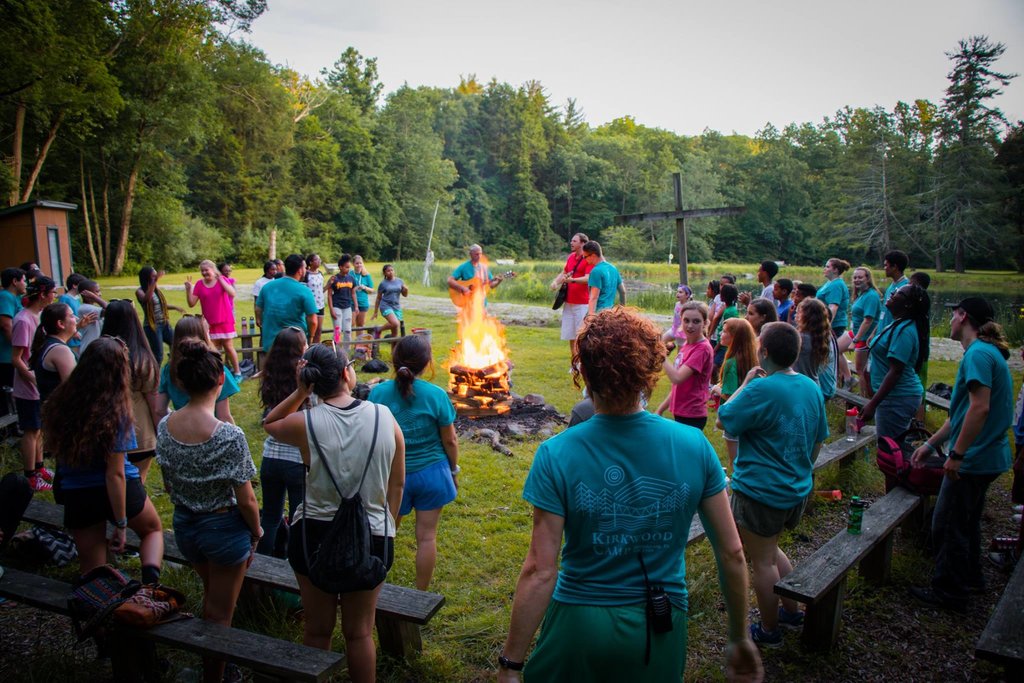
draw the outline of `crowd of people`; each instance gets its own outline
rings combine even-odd
[[[774,595],[773,585],[793,569],[778,536],[799,523],[813,486],[813,463],[828,434],[824,401],[855,382],[866,400],[859,419],[873,421],[878,435],[899,438],[919,415],[927,382],[930,306],[926,280],[906,278],[909,258],[897,249],[885,255],[883,269],[891,284],[880,293],[871,270],[833,257],[824,265],[822,286],[780,278],[776,261],[760,263],[755,292],[740,291],[729,273],[707,283],[705,303],[687,284],[678,285],[671,327],[664,331],[625,305],[624,281],[598,243],[579,233],[552,289],[565,288],[560,337],[569,343],[573,381],[584,390],[588,407],[575,412],[570,428],[539,445],[522,494],[533,507],[532,538],[517,585],[509,633],[498,661],[500,681],[517,681],[523,668],[532,680],[677,679],[685,669],[688,601],[684,551],[692,518],[699,512],[714,550],[728,618],[727,674],[736,681],[761,679],[759,647],[780,647],[783,629],[802,626],[800,605]],[[243,378],[234,346],[237,287],[228,264],[200,263],[201,280],[185,279],[186,303],[202,311],[171,324],[172,307],[158,285],[164,273],[148,266],[140,270],[136,301],[105,301],[96,282],[72,273],[58,301],[56,283],[30,264],[0,273],[0,380],[14,391],[26,485],[37,491],[53,489],[78,548],[83,575],[124,548],[126,527],[139,534],[143,582],[159,582],[163,548],[162,525],[144,486],[152,461],[158,462],[172,502],[175,541],[204,583],[203,618],[229,625],[247,568],[257,552],[288,558],[304,600],[304,643],[328,649],[340,605],[351,678],[372,681],[377,667],[372,631],[379,586],[332,596],[308,577],[341,501],[357,491],[369,517],[373,554],[387,568],[394,562],[394,538],[405,517],[414,512],[415,586],[429,590],[437,561],[437,537],[442,510],[458,496],[459,448],[454,409],[446,393],[428,380],[434,364],[427,337],[403,336],[392,348],[393,376],[357,399],[355,370],[346,350],[376,294],[371,321],[383,315],[382,329],[397,336],[408,289],[389,263],[376,287],[360,255],[343,254],[328,277],[317,254],[295,255],[267,263],[252,290],[264,357],[258,380],[265,435],[260,470],[262,507],[252,489],[257,469],[229,405]],[[937,559],[931,583],[912,592],[928,604],[963,612],[981,583],[980,523],[987,487],[1011,465],[1007,431],[1014,419],[1007,342],[988,302],[972,296],[952,307],[952,335],[964,348],[946,424],[913,454],[916,462],[948,443],[946,473],[931,528]],[[477,244],[447,282],[454,293],[499,286]],[[705,435],[709,420],[724,433],[728,454],[723,464]],[[648,411],[655,384],[663,376],[672,384],[667,399]],[[748,561],[760,620],[748,624]],[[339,345],[320,344],[327,307]],[[223,680],[224,663],[204,661],[205,679]],[[46,467],[43,451],[56,459],[56,474]]]

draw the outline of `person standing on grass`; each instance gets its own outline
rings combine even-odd
[[[875,332],[881,311],[881,295],[874,283],[871,271],[865,267],[854,268],[852,279],[853,288],[850,329],[837,340],[840,352],[845,353],[852,345],[855,356],[855,366],[861,393],[868,399],[871,395],[870,382],[867,376],[867,362],[869,354],[868,342]]]
[[[76,364],[77,358],[68,343],[77,333],[77,320],[70,306],[62,303],[53,303],[44,308],[40,316],[40,324],[37,329],[33,340],[29,364],[35,376],[41,404],[44,404],[54,389],[69,377]]]
[[[728,348],[722,369],[722,377],[719,383],[711,388],[711,394],[720,397],[722,403],[726,403],[738,389],[740,382],[739,378],[747,375],[752,368],[758,365],[757,348],[757,335],[751,325],[743,318],[734,318],[727,321],[722,331],[722,341]],[[727,432],[723,435],[727,446],[730,468],[732,468],[737,454],[738,442],[737,438]]]
[[[304,282],[313,294],[314,302],[318,309],[314,323],[314,328],[310,332],[310,336],[315,342],[320,340],[323,326],[325,303],[325,286],[323,273],[319,270],[321,265],[321,259],[318,254],[312,253],[306,257],[307,269]]]
[[[174,506],[173,525],[176,544],[203,582],[203,618],[216,624],[230,626],[244,577],[261,536],[258,505],[252,484],[256,471],[244,433],[239,427],[219,420],[214,413],[225,369],[219,354],[197,338],[175,341],[174,351],[179,357],[174,370],[174,379],[190,397],[187,404],[161,420],[157,430],[157,457]],[[209,657],[203,657],[204,681],[221,681],[224,676],[225,661]]]
[[[352,257],[352,275],[356,282],[356,301],[358,309],[354,314],[353,324],[357,328],[365,327],[366,315],[370,308],[368,295],[374,293],[374,284],[372,276],[368,273],[362,256],[357,254]]]
[[[276,278],[277,274],[277,263],[273,260],[269,260],[264,263],[263,270],[263,275],[255,281],[252,287],[252,297],[255,302],[263,286]]]
[[[144,266],[139,273],[140,286],[135,293],[137,299],[143,310],[143,329],[150,346],[151,351],[158,365],[162,364],[164,353],[164,344],[170,345],[172,341],[172,331],[169,312],[173,310],[185,313],[183,308],[168,303],[163,293],[158,286],[158,280],[164,276],[164,271],[156,271],[152,266]],[[105,308],[105,304],[98,304]]]
[[[692,297],[692,291],[690,287],[684,284],[679,284],[676,289],[676,302],[674,306],[672,326],[662,335],[662,339],[669,347],[669,351],[682,346],[685,342],[685,335],[682,330],[682,308]]]
[[[237,382],[242,380],[237,354],[232,341],[236,336],[233,303],[236,293],[233,285],[219,272],[215,263],[209,260],[205,260],[200,263],[201,281],[193,285],[191,276],[187,276],[185,282],[186,299],[190,308],[200,303],[203,316],[210,326],[210,337],[216,347],[224,352]]]
[[[704,335],[707,324],[707,307],[701,302],[690,301],[682,307],[682,329],[686,342],[680,349],[674,361],[665,360],[662,365],[664,371],[673,385],[670,394],[656,411],[660,416],[670,406],[675,421],[703,431],[707,421],[709,389],[711,381],[714,351]]]
[[[728,644],[725,651],[727,678],[758,681],[764,676],[759,655],[747,632],[747,580],[744,555],[730,511],[723,470],[713,448],[701,432],[648,414],[641,406],[653,391],[667,353],[657,326],[627,308],[615,307],[587,317],[578,339],[573,382],[584,382],[597,410],[593,417],[544,441],[537,449],[522,495],[533,508],[532,537],[515,590],[508,635],[498,657],[499,682],[534,681],[680,681],[686,668],[688,629],[685,547],[692,518],[699,511],[713,548],[728,620]],[[653,631],[647,606],[650,586],[661,587],[667,630]],[[540,634],[528,662],[526,656],[539,626]]]
[[[354,275],[350,272],[352,267],[352,257],[348,254],[342,254],[338,261],[338,272],[329,279],[325,287],[330,291],[332,319],[335,329],[341,332],[341,337],[346,345],[351,340],[353,323],[353,317],[358,311],[358,298],[356,294],[357,283]]]
[[[17,314],[22,308],[21,301],[26,292],[27,282],[24,271],[17,268],[5,268],[0,275],[0,322],[0,387],[13,387],[15,369],[12,359],[12,343],[13,321]],[[3,401],[0,405],[0,414],[8,415],[7,401]]]
[[[126,452],[136,445],[132,420],[130,392],[131,374],[127,348],[118,338],[101,337],[90,344],[67,379],[53,390],[43,409],[43,425],[48,448],[58,454],[58,470],[64,507],[64,526],[70,530],[77,548],[82,576],[106,562],[108,549],[116,555],[124,551],[126,528],[130,528],[141,538],[140,553],[143,584],[159,583],[164,546],[161,521],[140,480],[138,469],[127,460]],[[114,524],[108,541],[107,522]]]
[[[289,536],[288,558],[299,585],[304,609],[304,644],[329,651],[340,604],[349,678],[356,683],[374,682],[376,671],[376,653],[373,635],[376,606],[382,583],[372,589],[339,594],[324,593],[309,578],[308,557],[315,556],[344,495],[349,496],[358,491],[370,523],[372,553],[390,570],[394,557],[395,520],[401,503],[405,476],[405,452],[403,434],[389,408],[354,398],[351,393],[356,384],[355,372],[345,353],[317,343],[305,352],[296,390],[270,411],[263,422],[267,433],[279,441],[300,448],[303,461],[309,468],[304,502],[296,509]],[[309,410],[299,410],[314,392],[321,402]]]
[[[592,240],[585,243],[582,250],[586,255],[586,261],[592,267],[586,281],[589,289],[588,308],[587,314],[591,315],[605,309],[612,307],[615,303],[616,294],[618,294],[620,305],[625,305],[625,289],[618,269],[604,258],[601,246],[598,242]]]
[[[394,266],[386,263],[383,267],[383,280],[379,283],[373,313],[370,320],[375,320],[380,313],[385,319],[386,323],[379,331],[390,331],[389,336],[393,337],[399,334],[400,324],[404,320],[400,300],[400,296],[408,297],[408,289],[402,280],[396,277]]]
[[[749,371],[739,389],[719,410],[719,427],[739,439],[738,452],[733,468],[731,506],[745,551],[750,559],[761,622],[750,626],[752,640],[763,647],[780,647],[783,641],[780,626],[797,628],[802,625],[804,614],[793,600],[776,596],[774,585],[792,571],[792,563],[777,544],[782,529],[794,529],[802,516],[806,500],[813,487],[813,464],[824,440],[829,434],[823,397],[816,383],[792,369],[800,350],[800,335],[792,326],[776,322],[763,326],[758,353],[760,364]]]
[[[420,334],[403,337],[394,347],[392,358],[396,378],[373,387],[368,400],[389,407],[404,435],[406,454],[405,463],[406,475],[404,492],[395,527],[415,509],[416,564],[416,587],[420,590],[428,590],[437,560],[437,530],[443,507],[454,501],[458,490],[459,459],[458,438],[454,424],[456,414],[450,399],[444,390],[420,378],[427,369],[433,370],[432,352],[428,339]]]
[[[448,287],[464,295],[469,293],[472,287],[479,286],[488,289],[493,289],[500,285],[503,279],[501,276],[493,276],[486,260],[483,256],[482,247],[476,243],[469,247],[468,253],[469,259],[458,266],[447,279]],[[469,286],[460,283],[468,281],[473,281]]]
[[[773,297],[776,302],[778,321],[789,323],[789,316],[791,311],[792,301],[791,296],[794,289],[794,285],[793,281],[787,278],[781,278],[774,283],[773,290]]]
[[[208,335],[208,326],[204,318],[196,316],[183,316],[175,326],[173,344],[171,348],[170,361],[160,369],[160,378],[156,400],[156,412],[155,419],[157,423],[167,415],[169,405],[178,411],[189,402],[189,396],[185,388],[176,381],[176,367],[182,357],[177,351],[179,342],[189,339],[199,340],[212,350],[214,349]],[[224,377],[215,406],[215,414],[218,419],[228,423],[235,424],[230,408],[230,398],[241,390],[226,366],[223,370]]]
[[[40,439],[41,417],[41,404],[36,378],[29,364],[32,346],[42,310],[54,300],[55,282],[44,275],[38,275],[27,285],[26,294],[22,301],[24,308],[15,315],[12,330],[12,360],[15,370],[13,386],[13,395],[18,415],[18,424],[23,433],[19,443],[25,475],[34,491],[47,491],[52,489],[53,473],[44,466],[42,444]]]
[[[285,264],[285,276],[272,281],[263,286],[255,302],[255,316],[257,325],[261,328],[262,349],[265,354],[269,351],[279,331],[286,327],[293,326],[304,330],[310,343],[314,341],[310,333],[314,326],[317,307],[311,291],[302,282],[306,269],[305,259],[300,255],[292,254],[287,257]]]
[[[825,399],[829,399],[834,396],[837,388],[837,365],[839,354],[832,328],[830,328],[828,311],[819,299],[809,298],[802,301],[797,310],[797,329],[801,335],[800,353],[793,369],[815,381],[819,386]]]
[[[909,256],[901,250],[891,250],[884,255],[883,264],[884,273],[891,281],[882,298],[882,305],[876,329],[876,333],[882,332],[893,319],[890,314],[887,304],[894,294],[902,287],[909,284],[909,279],[903,274],[909,265]]]
[[[720,293],[724,307],[716,321],[711,321],[715,328],[715,336],[718,340],[715,349],[713,362],[712,381],[718,380],[720,370],[728,349],[721,339],[721,334],[725,321],[741,316],[737,305],[738,291],[734,284],[723,284]]]
[[[871,368],[870,373],[873,395],[860,412],[861,419],[867,421],[874,418],[877,438],[887,437],[897,438],[908,428],[922,399],[923,391],[917,371],[928,358],[930,337],[929,316],[930,300],[926,292],[916,285],[907,285],[898,289],[885,304],[891,318],[890,322],[876,334],[871,343],[870,358]]]
[[[775,301],[773,280],[778,273],[779,269],[778,263],[773,260],[767,260],[761,262],[757,275],[757,280],[762,286],[762,290],[759,296],[773,302]]]
[[[752,300],[746,307],[745,316],[746,320],[752,325],[756,339],[756,337],[765,323],[778,321],[778,315],[776,307],[771,298],[757,297]]]
[[[850,267],[849,262],[836,258],[829,258],[826,263],[823,270],[825,282],[817,291],[816,298],[826,305],[830,315],[832,328],[836,335],[841,335],[846,332],[850,294],[848,287],[843,279],[843,275]]]
[[[562,308],[561,329],[560,339],[568,341],[570,349],[570,359],[575,352],[575,340],[588,310],[589,299],[588,276],[593,267],[589,262],[583,248],[589,240],[588,236],[582,233],[576,233],[570,241],[571,251],[566,260],[564,268],[552,284],[552,289],[559,289],[563,283],[567,283],[567,294]]]
[[[994,312],[988,301],[979,297],[970,297],[958,302],[953,311],[950,336],[964,347],[964,356],[959,365],[950,403],[949,416],[941,428],[914,452],[912,460],[915,467],[923,467],[925,459],[946,441],[951,445],[944,467],[945,474],[933,513],[932,534],[936,562],[929,587],[911,587],[910,593],[923,603],[964,613],[967,609],[971,594],[984,591],[985,583],[981,568],[981,522],[987,490],[990,484],[1012,465],[1007,434],[1013,420],[1013,385],[1007,362],[1009,355],[1008,343],[1001,327],[994,320]]]
[[[90,316],[97,322],[79,330],[78,334],[80,341],[77,354],[83,353],[86,347],[100,335],[103,321],[103,315],[109,303],[102,298],[100,285],[93,280],[85,279],[79,285],[79,290],[82,296],[83,302],[79,309],[79,315],[83,318]]]

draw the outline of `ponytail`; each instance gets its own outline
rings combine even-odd
[[[1002,326],[994,321],[988,321],[977,330],[977,336],[981,340],[991,344],[997,348],[1004,359],[1009,359],[1010,355],[1009,344]]]
[[[408,399],[414,396],[413,385],[415,378],[424,372],[427,367],[431,365],[432,359],[431,347],[426,337],[419,335],[410,335],[403,338],[396,344],[392,353],[392,359],[395,369],[395,382],[402,397]]]

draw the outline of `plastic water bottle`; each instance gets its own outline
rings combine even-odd
[[[858,496],[853,496],[850,505],[847,531],[851,534],[860,534],[862,529],[862,524],[863,516],[866,505]]]
[[[247,335],[249,330],[248,326],[247,319],[243,316],[241,320],[241,329],[242,335]]]
[[[256,332],[256,327],[255,320],[253,316],[250,316],[249,319],[249,325],[248,325],[251,332],[251,333],[255,334]]]
[[[857,408],[851,408],[846,411],[845,434],[845,440],[851,442],[856,441],[860,431],[859,426],[859,412]]]

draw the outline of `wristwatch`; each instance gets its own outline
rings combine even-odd
[[[499,667],[514,671],[522,671],[524,667],[524,662],[516,662],[509,660],[505,655],[499,655],[498,660]]]
[[[127,518],[123,518],[118,520],[114,523],[117,529],[126,529],[128,522]]]
[[[964,458],[964,454],[958,452],[954,450],[950,450],[948,454],[949,459],[955,461],[962,461]]]
[[[461,468],[457,463],[456,465],[452,470],[451,468],[451,473],[453,476],[457,475],[461,472]]]

